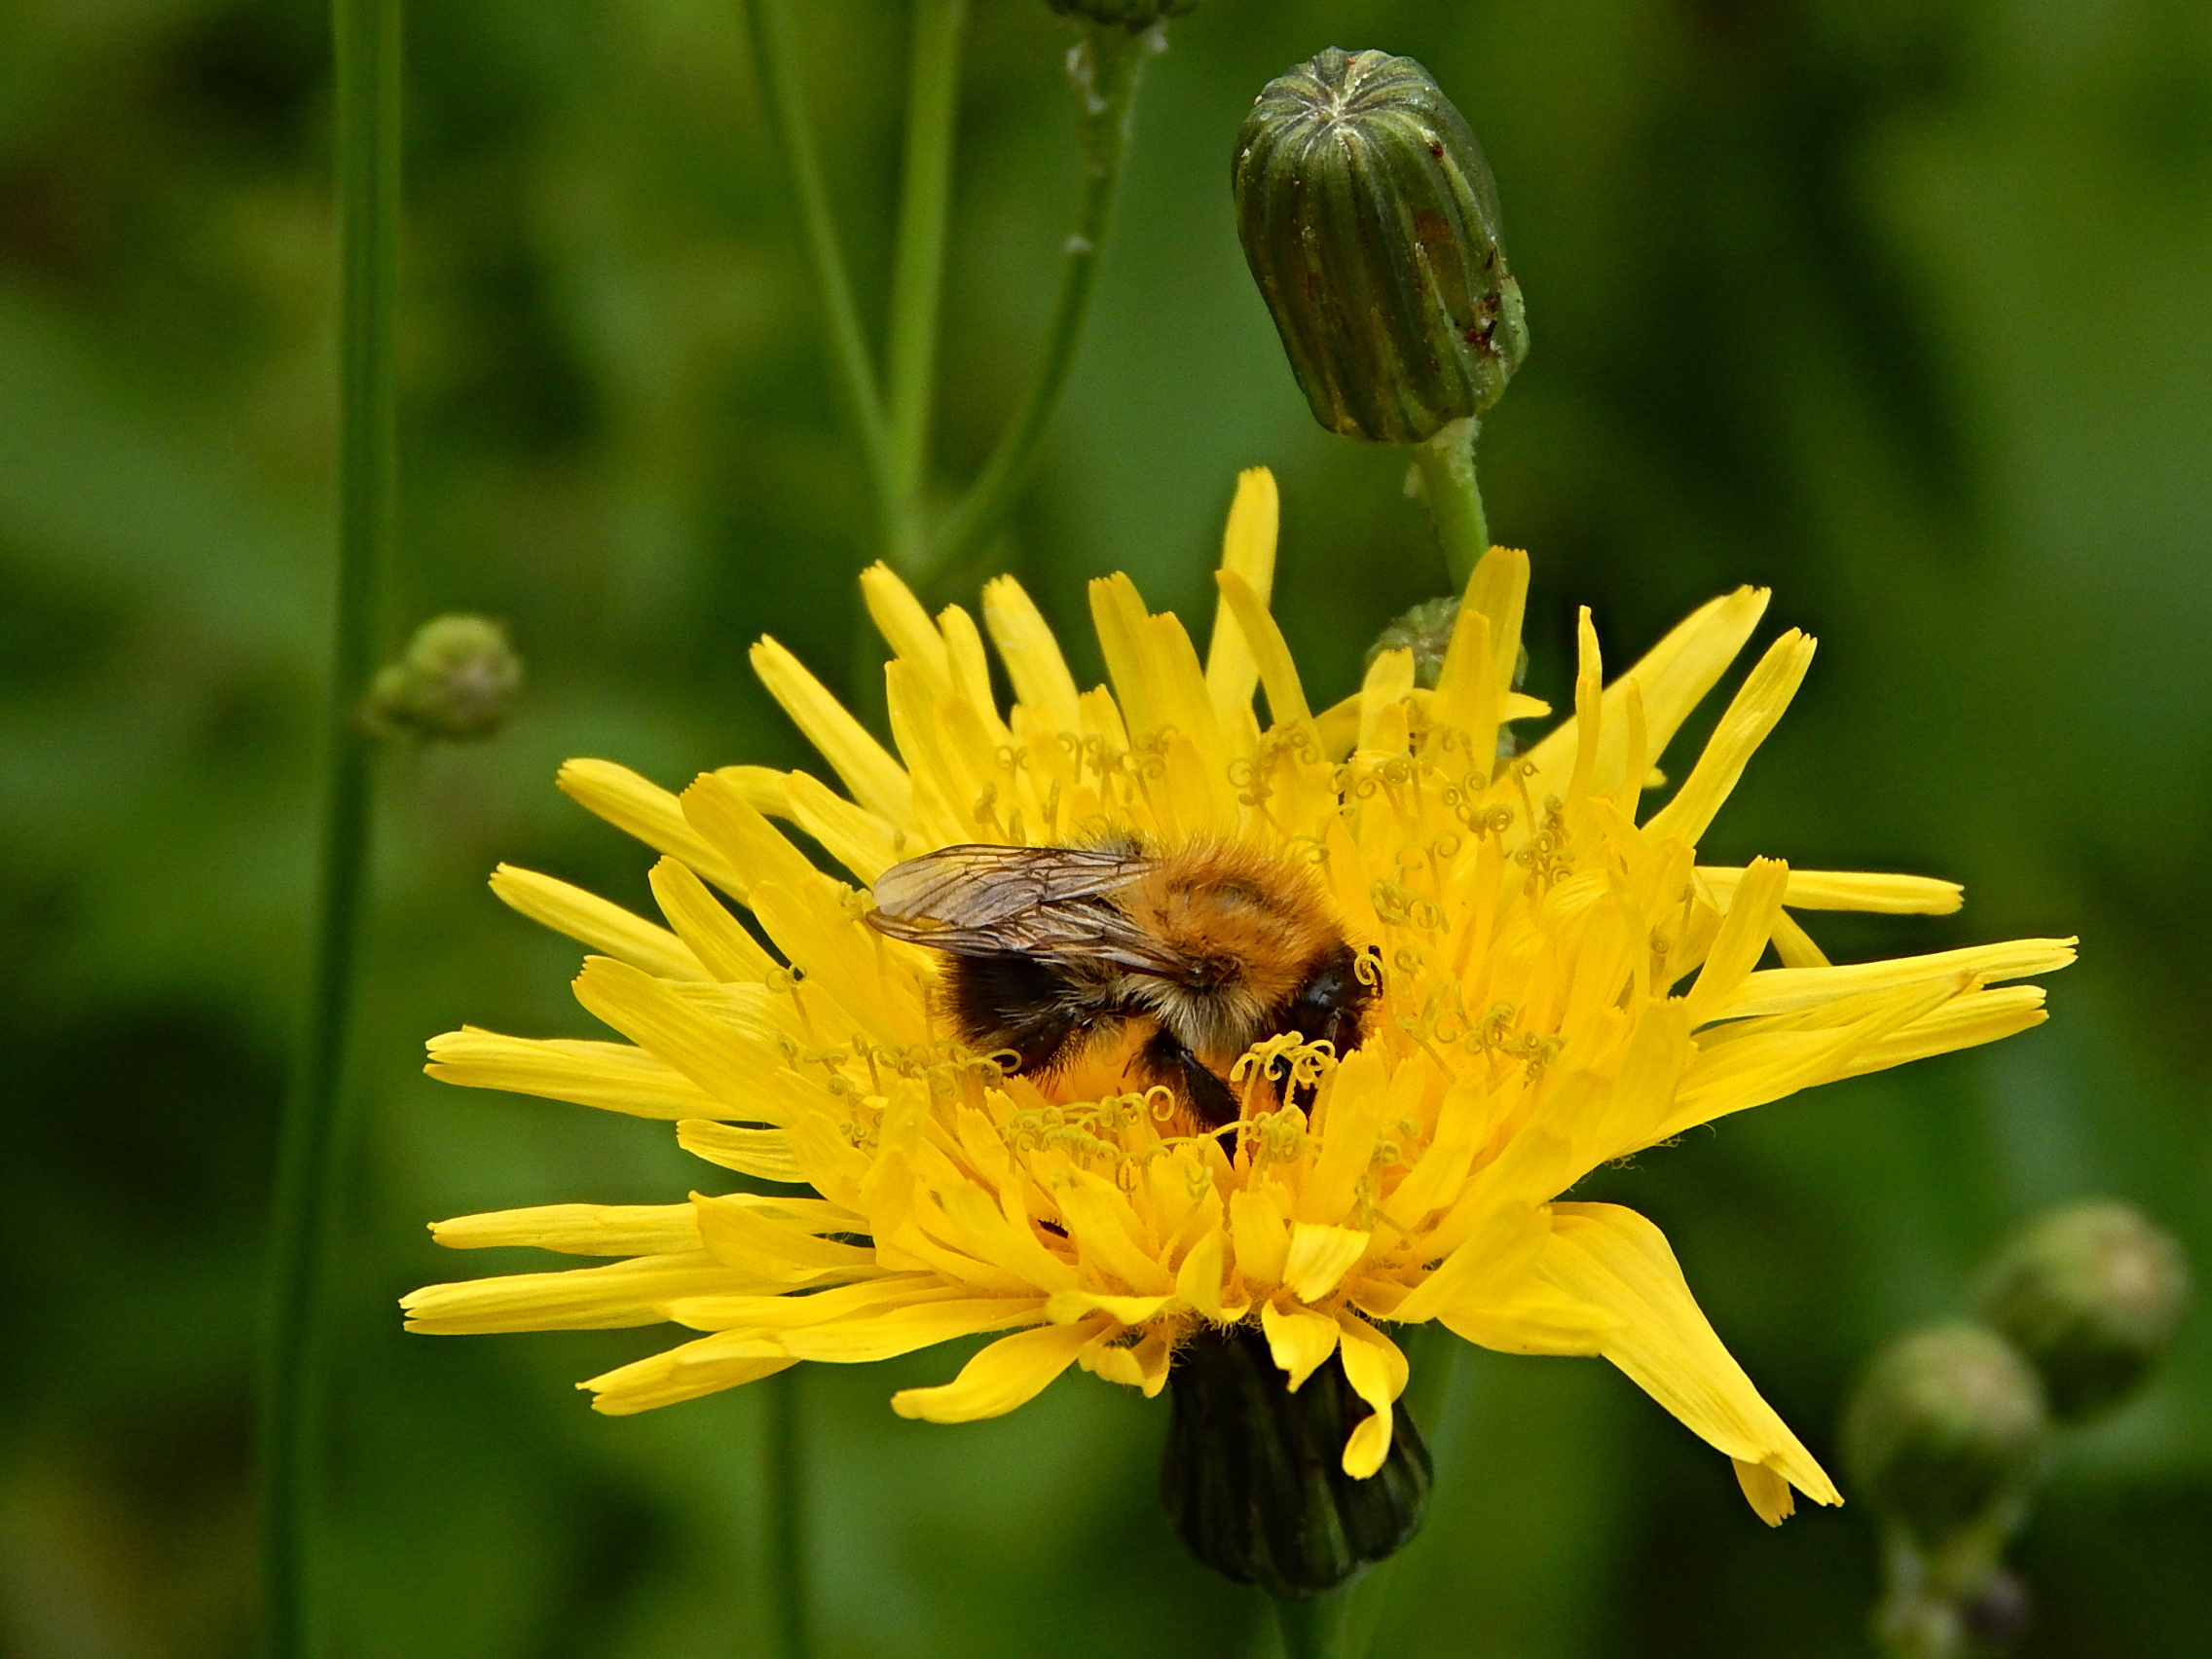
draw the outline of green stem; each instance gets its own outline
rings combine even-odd
[[[895,564],[910,570],[921,554],[921,495],[926,480],[957,113],[962,41],[969,0],[916,0],[910,66],[901,208],[894,258],[887,370],[887,450],[901,540],[893,550]]]
[[[897,497],[887,435],[875,379],[813,137],[797,62],[797,50],[786,0],[750,0],[752,39],[769,111],[798,207],[802,240],[830,337],[830,351],[876,504],[886,550],[895,551],[902,535],[895,503]]]
[[[375,612],[381,574],[395,541],[397,276],[401,187],[401,0],[334,0],[341,295],[339,529],[333,649],[325,715],[327,753],[315,949],[307,1040],[282,1125],[273,1217],[263,1410],[260,1427],[266,1649],[273,1659],[299,1659],[320,1646],[313,1567],[325,1409],[322,1345],[343,1144],[341,1117],[350,1009],[368,877],[373,741],[357,715],[375,664]]]
[[[1344,1659],[1346,1618],[1350,1595],[1349,1589],[1342,1589],[1311,1599],[1274,1598],[1286,1659]]]
[[[954,564],[994,534],[1015,503],[1029,476],[1070,371],[1093,292],[1127,154],[1134,108],[1145,61],[1162,48],[1158,30],[1134,34],[1121,27],[1091,24],[1068,60],[1077,104],[1079,141],[1084,163],[1083,192],[1075,226],[1068,239],[1059,286],[1035,376],[977,480],[936,540],[927,566],[933,571]]]
[[[1490,535],[1476,473],[1475,452],[1478,424],[1473,417],[1450,424],[1426,442],[1412,449],[1454,588],[1462,591],[1490,545]]]
[[[1400,1403],[1404,1412],[1427,1438],[1433,1456],[1445,1443],[1443,1420],[1462,1342],[1442,1325],[1432,1323],[1417,1328],[1405,1344],[1411,1361],[1409,1383]],[[1343,1659],[1366,1659],[1381,1629],[1403,1552],[1384,1560],[1351,1586]]]
[[[801,1395],[801,1367],[793,1366],[765,1381],[768,1405],[766,1419],[769,1513],[770,1593],[781,1659],[809,1659],[813,1649],[808,1612],[807,1572],[809,1557],[804,1484],[804,1404]]]

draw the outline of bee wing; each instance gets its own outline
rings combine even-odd
[[[947,848],[896,866],[879,876],[873,890],[877,907],[866,920],[887,937],[964,954],[1090,958],[1141,972],[1173,973],[1189,966],[1180,955],[1139,930],[1109,897],[1141,877],[1149,862],[1139,853],[1107,849],[966,845]]]

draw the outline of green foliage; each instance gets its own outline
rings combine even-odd
[[[2078,928],[2087,942],[2046,1029],[1993,1050],[1766,1108],[1589,1185],[1660,1220],[1723,1336],[1821,1456],[1855,1360],[1884,1334],[1959,1303],[1981,1243],[2015,1218],[2092,1190],[2125,1195],[2212,1260],[2202,1132],[2212,689],[2201,671],[2212,349],[2212,22],[2182,0],[1414,3],[1410,0],[1218,0],[1179,22],[1150,80],[1118,237],[1046,469],[999,543],[925,597],[971,602],[980,572],[1012,567],[1075,635],[1087,577],[1118,568],[1197,621],[1236,467],[1274,465],[1286,498],[1281,611],[1319,703],[1346,693],[1382,624],[1434,591],[1435,555],[1402,461],[1315,431],[1243,268],[1220,161],[1267,78],[1331,39],[1417,55],[1474,116],[1513,209],[1517,271],[1542,297],[1545,344],[1485,428],[1485,484],[1497,535],[1533,550],[1530,694],[1571,697],[1573,606],[1588,602],[1616,664],[1715,590],[1755,580],[1827,642],[1810,686],[1723,819],[1709,856],[1936,871],[1969,883],[1961,918],[1812,920],[1837,958]],[[404,396],[404,546],[384,650],[420,615],[470,609],[510,619],[534,691],[494,742],[387,756],[380,893],[359,1043],[340,1399],[338,1599],[361,1659],[688,1659],[759,1650],[758,1406],[742,1393],[618,1423],[593,1419],[568,1384],[656,1341],[649,1332],[446,1342],[399,1335],[391,1300],[417,1282],[527,1265],[436,1252],[425,1218],[533,1201],[661,1201],[712,1176],[648,1124],[428,1084],[419,1042],[464,1021],[553,1036],[592,1034],[564,989],[578,953],[499,908],[482,878],[503,857],[644,904],[646,856],[551,789],[562,757],[606,755],[674,785],[710,765],[804,757],[744,668],[744,643],[770,631],[866,702],[853,586],[871,530],[731,9],[718,0],[478,0],[413,9]],[[5,1287],[14,1321],[0,1426],[0,1652],[208,1657],[245,1651],[247,1384],[275,1108],[303,969],[330,526],[332,283],[324,18],[280,0],[24,1],[0,13],[0,1017],[8,1048]],[[1602,1365],[1471,1355],[1432,1431],[1435,1499],[1399,1567],[1378,1656],[1856,1654],[1877,1580],[1872,1532],[1854,1508],[1759,1528],[1718,1460]],[[957,1369],[943,1353],[807,1378],[821,1433],[819,1590],[829,1654],[859,1655],[1256,1653],[1265,1613],[1183,1558],[1154,1490],[1167,1410],[1078,1376],[1008,1420],[953,1430],[894,1419],[887,1394]],[[2070,1447],[2015,1554],[2041,1604],[2030,1654],[2192,1654],[2211,1613],[2212,1352],[2199,1321],[2139,1400]],[[940,486],[976,475],[1048,313],[1074,175],[1058,18],[1013,5],[976,8],[949,284]],[[879,315],[902,72],[890,0],[793,6],[865,305]]]

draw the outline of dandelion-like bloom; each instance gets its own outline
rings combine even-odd
[[[1071,1365],[1156,1395],[1183,1348],[1212,1329],[1252,1331],[1294,1390],[1333,1359],[1364,1409],[1341,1452],[1345,1475],[1363,1481],[1384,1465],[1408,1366],[1388,1328],[1429,1321],[1501,1351],[1604,1356],[1733,1461],[1747,1497],[1769,1523],[1836,1490],[1714,1336],[1658,1229],[1626,1207],[1562,1198],[1586,1172],[1700,1124],[1825,1082],[2003,1038],[2042,1019],[2040,989],[1998,983],[2066,965],[2071,941],[2030,940],[1830,966],[1792,911],[1949,912],[1961,890],[1922,876],[1699,866],[1694,848],[1807,672],[1813,642],[1791,630],[1765,650],[1666,805],[1643,809],[1655,758],[1752,635],[1768,596],[1747,588],[1706,605],[1609,686],[1585,610],[1573,715],[1516,757],[1499,758],[1501,726],[1550,712],[1513,689],[1528,560],[1494,548],[1474,574],[1435,690],[1417,689],[1409,651],[1382,653],[1355,697],[1316,716],[1269,609],[1277,506],[1270,475],[1246,473],[1229,524],[1209,655],[1119,574],[1091,584],[1091,608],[1113,685],[1081,692],[1038,610],[1010,577],[984,589],[982,629],[958,606],[933,619],[887,568],[863,577],[867,606],[894,652],[886,677],[895,754],[879,745],[781,645],[762,640],[754,665],[840,782],[740,765],[701,776],[679,797],[608,761],[571,761],[562,788],[663,855],[650,875],[665,928],[549,877],[502,867],[493,885],[514,906],[591,946],[575,993],[624,1043],[526,1039],[468,1029],[432,1041],[433,1076],[665,1120],[698,1158],[794,1192],[702,1194],[669,1206],[549,1205],[438,1223],[439,1242],[623,1258],[608,1265],[431,1286],[405,1299],[414,1330],[454,1333],[680,1324],[701,1335],[585,1382],[602,1412],[635,1413],[755,1381],[800,1361],[871,1361],[979,1333],[1001,1333],[947,1382],[893,1395],[902,1416],[955,1422],[1013,1411]],[[1217,1133],[1167,1089],[1130,1084],[1128,1044],[1098,1044],[1056,1072],[1021,1076],[959,1044],[942,993],[947,958],[868,927],[869,885],[900,862],[953,845],[1055,846],[1132,838],[1155,848],[1233,843],[1292,866],[1339,921],[1372,992],[1351,1052],[1283,1035],[1246,1053],[1227,1076],[1241,1115]],[[987,632],[1016,695],[1003,711],[992,693]],[[791,829],[852,875],[823,874]],[[749,912],[771,953],[714,890]]]

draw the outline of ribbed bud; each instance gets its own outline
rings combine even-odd
[[[2130,1394],[2169,1346],[2191,1298],[2189,1266],[2177,1240],[2128,1206],[2113,1202],[2088,1202],[2058,1209],[2033,1225],[2005,1247],[1992,1265],[1983,1300],[1984,1314],[2040,1371],[2053,1412],[2061,1420],[2078,1421],[2105,1412]]]
[[[1420,1523],[1431,1477],[1430,1455],[1402,1404],[1394,1416],[1392,1446],[1380,1471],[1364,1481],[1351,1478],[1341,1466],[1346,1443],[1370,1409],[1351,1389],[1335,1355],[1291,1393],[1261,1331],[1242,1324],[1225,1333],[1204,1333],[1178,1353],[1169,1377],[1172,1410],[1163,1474],[1164,1502],[1178,1533],[1199,1561],[1237,1583],[1256,1583],[1278,1597],[1310,1598],[1336,1589],[1410,1541]]]
[[[1972,1530],[2001,1535],[2015,1524],[2044,1463],[2048,1436],[2047,1416],[2038,1377],[2001,1336],[1980,1326],[1963,1323],[1938,1327],[1904,1338],[1883,1352],[1859,1386],[1844,1423],[1844,1450],[1860,1493],[1876,1511],[1923,1549],[1935,1551]]]
[[[374,726],[388,731],[406,731],[421,737],[458,741],[489,736],[507,722],[524,680],[524,667],[500,623],[478,615],[446,614],[424,623],[414,635],[403,657],[379,672],[367,701],[366,716]]]
[[[1148,28],[1167,18],[1188,15],[1196,9],[1198,0],[1046,0],[1051,9],[1062,16],[1088,20],[1103,25],[1124,27],[1134,32]]]
[[[1492,406],[1526,354],[1529,342],[1522,299],[1500,244],[1498,202],[1488,165],[1467,123],[1418,61],[1381,53],[1329,50],[1268,85],[1244,123],[1236,142],[1234,181],[1242,246],[1316,420],[1332,431],[1376,442],[1412,445]]]

